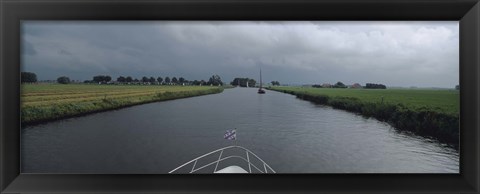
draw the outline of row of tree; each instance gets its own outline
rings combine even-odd
[[[366,83],[366,86],[364,87],[357,83],[354,84],[349,87],[354,88],[359,88],[376,89],[386,89],[386,86],[382,84]],[[336,84],[332,85],[327,83],[322,85],[318,84],[312,85],[312,87],[321,88],[348,88],[348,86],[341,82],[337,82]]]
[[[182,77],[178,78],[175,77],[171,78],[166,76],[164,80],[162,77],[153,78],[155,77],[148,77],[144,76],[140,80],[135,78],[135,79],[130,76],[125,77],[120,75],[116,80],[116,82],[121,84],[125,83],[144,84],[148,83],[149,84],[156,84],[161,85],[165,84],[172,85],[180,84],[195,85],[212,85],[219,86],[224,84],[221,79],[220,75],[213,75],[207,80],[209,81],[199,80],[189,81]],[[112,77],[108,75],[98,75],[94,76],[92,80],[87,80],[83,83],[94,83],[103,84],[112,83]],[[37,74],[30,72],[21,72],[21,83],[37,83]],[[57,83],[64,84],[68,84],[72,82],[69,77],[65,76],[61,76],[56,79]]]
[[[197,80],[191,81],[184,79],[186,78],[181,77],[177,79],[176,77],[171,78],[167,76],[166,78],[158,77],[157,78],[144,76],[141,79],[133,78],[130,76],[120,76],[116,79],[116,83],[125,84],[148,84],[165,85],[163,84],[170,85],[174,85],[178,84],[187,85],[223,85],[220,76],[214,75],[209,78],[208,82],[203,80]],[[85,83],[96,83],[103,84],[112,83],[112,79],[111,76],[105,75],[98,75],[94,76],[92,80],[86,80]]]

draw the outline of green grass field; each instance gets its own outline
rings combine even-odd
[[[422,89],[350,89],[328,88],[297,87],[274,87],[273,90],[285,90],[297,93],[303,93],[315,95],[325,95],[331,97],[340,97],[355,98],[363,102],[381,103],[383,98],[383,102],[387,104],[403,104],[407,108],[413,110],[428,110],[453,115],[457,115],[459,114],[460,98],[458,90]]]
[[[420,135],[434,138],[458,148],[459,136],[459,91],[455,90],[411,89],[350,89],[328,88],[296,87],[272,87],[268,89],[295,95],[299,98],[317,103],[352,112],[358,113],[367,117],[373,117],[389,123],[397,129],[401,130],[410,131]]]
[[[23,84],[21,91],[21,116],[22,124],[28,124],[58,119],[95,112],[113,109],[140,104],[151,102],[181,98],[210,94],[222,92],[224,88],[205,86],[161,86],[155,85],[151,86],[147,85],[107,85],[85,84]]]

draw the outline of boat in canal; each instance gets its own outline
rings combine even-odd
[[[260,71],[260,86],[259,84],[258,94],[265,94],[265,90],[262,89],[262,77],[261,68]]]
[[[241,146],[235,145],[224,147],[205,154],[198,157],[189,161],[170,171],[169,173],[276,173],[270,166],[254,153],[248,149]],[[207,161],[213,158],[213,161]]]

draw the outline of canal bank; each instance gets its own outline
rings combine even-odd
[[[55,85],[49,86],[40,86],[40,91],[35,91],[36,88],[30,88],[22,96],[21,120],[23,126],[33,125],[68,118],[82,116],[94,113],[113,110],[143,104],[198,96],[211,94],[215,94],[223,92],[224,88],[220,87],[193,87],[171,86],[112,86],[90,85],[71,85],[69,86]],[[37,86],[27,86],[31,87]]]
[[[433,138],[450,145],[456,149],[459,147],[459,119],[458,115],[450,114],[426,108],[422,109],[413,109],[398,102],[394,104],[381,102],[366,102],[354,97],[338,96],[331,96],[324,94],[314,93],[307,90],[303,91],[296,91],[295,89],[282,87],[275,87],[271,88],[266,88],[270,90],[294,95],[298,98],[318,104],[330,106],[334,108],[340,109],[360,114],[367,117],[372,117],[390,124],[398,130],[409,131],[422,136]],[[340,90],[347,90],[345,89],[337,89]]]

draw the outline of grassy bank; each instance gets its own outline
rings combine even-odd
[[[373,117],[381,121],[387,122],[399,130],[404,130],[413,132],[416,134],[435,138],[442,142],[450,144],[457,147],[459,142],[459,92],[454,90],[431,90],[409,89],[389,89],[385,90],[365,89],[345,89],[323,88],[297,87],[272,87],[271,90],[292,94],[301,99],[307,100],[316,103],[326,105],[356,113],[369,117]]]
[[[58,84],[28,84],[22,85],[21,104],[21,119],[22,125],[27,125],[82,115],[103,111],[121,108],[145,103],[183,98],[218,93],[222,92],[223,88],[219,87],[199,86],[137,86],[115,85],[105,85],[73,84],[66,85]]]

